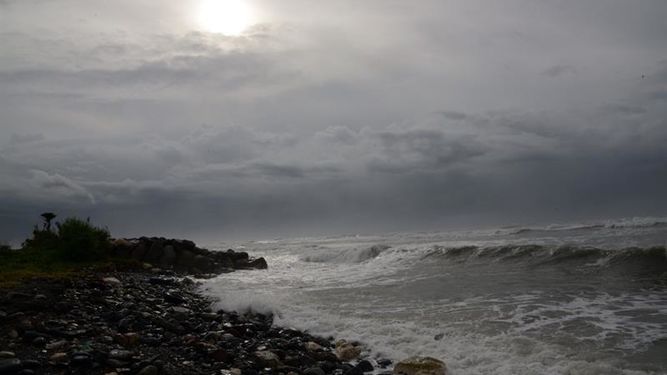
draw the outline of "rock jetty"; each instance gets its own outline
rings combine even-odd
[[[168,239],[155,237],[143,237],[131,239],[117,239],[112,242],[112,254],[117,257],[128,258],[153,265],[160,268],[174,271],[183,274],[199,275],[212,274],[218,274],[240,269],[267,269],[267,263],[264,258],[251,259],[247,252],[236,252],[232,250],[222,251],[212,251],[197,247],[194,242],[187,240]]]

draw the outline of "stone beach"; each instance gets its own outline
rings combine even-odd
[[[232,271],[239,268],[267,268],[266,261],[250,259],[247,254],[234,252],[212,252],[198,248],[188,241],[143,238],[132,240],[116,240],[114,246],[115,254],[153,263],[131,270],[89,270],[72,279],[31,279],[9,290],[0,290],[0,374],[197,374],[256,375],[260,374],[355,375],[388,367],[392,363],[383,360],[371,361],[358,358],[363,349],[358,344],[313,336],[308,333],[272,326],[273,316],[249,312],[245,314],[212,310],[213,301],[197,293],[197,283],[185,274],[205,275]],[[191,260],[178,264],[179,259]]]

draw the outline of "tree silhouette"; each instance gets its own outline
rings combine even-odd
[[[46,212],[41,214],[41,216],[44,220],[44,224],[43,228],[46,232],[51,230],[51,222],[57,215],[51,212]]]

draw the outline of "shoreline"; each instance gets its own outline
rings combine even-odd
[[[87,271],[73,279],[32,279],[0,293],[0,374],[142,374],[197,374],[256,375],[261,374],[356,375],[375,370],[382,372],[390,363],[383,360],[380,366],[363,359],[354,365],[348,362],[357,359],[361,349],[350,343],[336,345],[331,338],[316,337],[304,332],[272,326],[273,316],[254,313],[241,314],[212,309],[215,300],[200,293],[195,282],[172,272],[154,269],[127,271]]]

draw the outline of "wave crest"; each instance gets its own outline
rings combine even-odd
[[[352,248],[341,250],[337,250],[327,249],[316,254],[306,254],[301,257],[301,260],[306,262],[323,263],[361,263],[377,257],[386,250],[390,248],[390,246],[378,244],[365,248]]]

